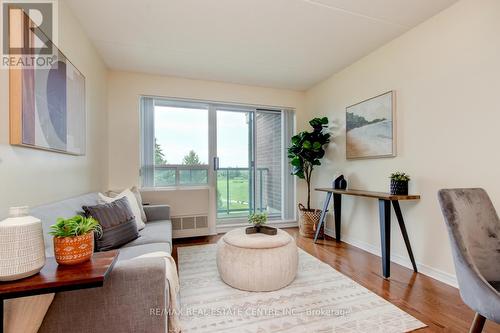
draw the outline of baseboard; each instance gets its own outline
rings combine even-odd
[[[196,228],[198,229],[178,230],[173,230],[172,234],[172,238],[174,239],[183,238],[188,238],[192,237],[205,236],[209,234],[209,228]]]
[[[453,287],[458,288],[457,277],[452,274],[447,273],[440,270],[418,262],[416,262],[419,273],[423,274]],[[359,248],[370,253],[380,257],[380,248],[373,245],[356,239],[351,237],[342,236],[342,241],[349,244]],[[391,253],[391,261],[407,268],[412,269],[412,265],[409,258],[398,254]],[[325,233],[331,237],[335,234],[334,230],[330,228],[326,228]]]

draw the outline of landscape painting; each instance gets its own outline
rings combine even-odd
[[[395,117],[394,98],[394,90],[353,105],[346,108],[346,155],[347,159],[373,158],[386,157],[392,157],[396,155],[395,126],[394,121]]]

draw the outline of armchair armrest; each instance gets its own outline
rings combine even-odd
[[[144,206],[143,206],[146,216],[148,222],[162,220],[169,220],[170,218],[170,206],[168,205],[146,205]]]
[[[101,332],[105,333],[124,332],[144,332],[163,333],[168,332],[168,317],[165,309],[168,309],[168,284],[166,278],[166,267],[164,258],[144,258],[140,260],[127,260],[119,261],[105,281],[104,287],[57,293],[46,315],[39,332]]]

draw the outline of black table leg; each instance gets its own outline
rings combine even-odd
[[[396,199],[395,201],[392,201],[392,202],[394,209],[401,231],[408,252],[414,271],[414,272],[418,272],[415,260],[412,251],[409,239],[402,214],[399,203]]]
[[[330,200],[331,200],[332,194],[331,192],[327,192],[320,218],[315,235],[314,239],[314,243],[316,242],[319,235],[320,231],[322,225],[325,224],[326,213],[327,213]]]
[[[0,329],[0,333],[3,333],[4,331],[4,299],[2,298],[0,298],[0,325],[1,323]]]
[[[379,207],[380,229],[381,239],[382,261],[383,275],[386,279],[390,277],[390,245],[391,217],[390,202],[389,200],[379,199]]]
[[[340,194],[335,193],[333,194],[334,198],[334,211],[335,231],[335,237],[337,242],[341,242],[341,201],[342,195]]]

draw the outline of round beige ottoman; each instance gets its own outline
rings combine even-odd
[[[217,256],[217,264],[219,273],[222,280],[227,284],[235,288],[248,291],[271,291],[280,289],[291,283],[295,278],[297,272],[298,260],[298,250],[294,239],[287,233],[279,229],[276,235],[271,236],[260,233],[252,234],[245,234],[245,228],[238,228],[227,233],[218,241]]]

